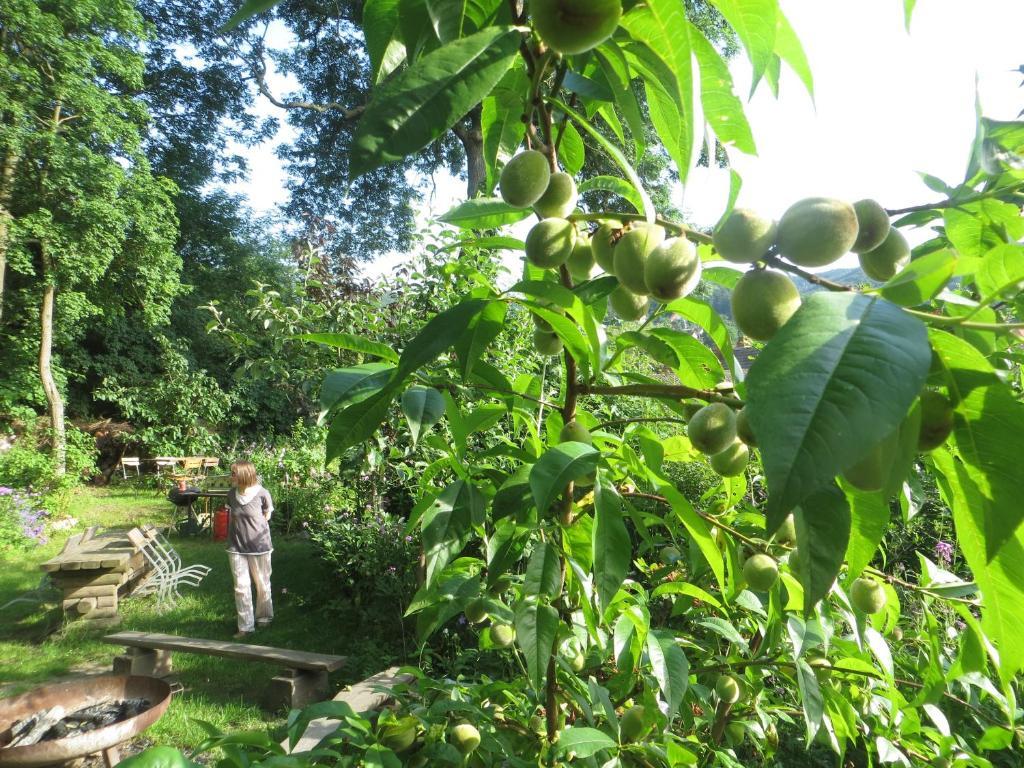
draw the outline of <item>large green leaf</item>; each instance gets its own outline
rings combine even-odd
[[[451,42],[423,56],[402,73],[379,88],[356,129],[351,156],[351,173],[354,178],[389,162],[399,160],[421,149],[440,136],[484,98],[501,79],[510,66],[517,52],[523,34],[513,27],[489,27],[477,33]]]
[[[361,402],[382,389],[388,382],[394,370],[393,366],[377,362],[331,371],[325,378],[320,391],[321,412],[325,413],[336,407],[349,405],[356,402]]]
[[[682,383],[693,387],[710,389],[724,380],[725,376],[721,364],[713,351],[691,335],[671,328],[659,327],[651,330],[649,334],[668,345],[676,355],[678,362],[673,368]]]
[[[682,701],[688,686],[689,665],[685,655],[671,632],[665,631],[653,631],[647,636],[646,645],[648,655],[655,678],[658,682],[664,700],[668,707],[666,714],[671,722]]]
[[[857,578],[874,557],[885,533],[888,528],[891,516],[889,506],[882,494],[861,491],[843,482],[843,487],[851,513],[851,524],[850,537],[845,556],[848,566],[847,581]]]
[[[530,558],[524,578],[523,593],[527,597],[545,596],[552,599],[560,593],[562,584],[561,561],[557,550],[547,541],[536,546]]]
[[[610,736],[595,728],[580,726],[570,726],[560,730],[556,748],[556,755],[562,755],[571,752],[575,755],[575,759],[584,760],[603,750],[616,748],[617,744]]]
[[[499,167],[513,156],[522,142],[526,129],[522,119],[523,102],[528,81],[522,69],[512,68],[502,82],[508,83],[509,87],[498,86],[488,97],[483,100],[481,107],[481,130],[483,137],[486,172],[486,193],[491,194],[497,184]]]
[[[515,472],[498,488],[492,503],[492,515],[495,520],[507,517],[512,517],[521,522],[533,506],[533,496],[530,486],[530,474],[533,466],[526,464],[522,464],[517,467]]]
[[[401,407],[409,425],[414,447],[420,439],[443,416],[445,409],[444,399],[438,391],[432,388],[416,386],[408,388],[403,394],[401,400]]]
[[[427,10],[437,36],[444,43],[469,35],[481,29],[488,21],[492,19],[503,4],[500,0],[426,0]]]
[[[807,741],[811,742],[822,724],[824,713],[824,702],[815,671],[810,666],[804,658],[797,658],[796,663],[797,679],[803,713],[807,729]]]
[[[966,341],[946,332],[932,330],[931,335],[932,344],[941,362],[945,379],[956,405],[953,439],[966,474],[979,495],[978,507],[970,512],[982,523],[981,532],[985,558],[990,561],[997,556],[1004,545],[1014,543],[1024,517],[1024,508],[1020,503],[1021,481],[1024,477],[1019,446],[1024,430],[1024,405],[1018,400],[981,353]],[[976,575],[985,569],[985,561],[968,560]]]
[[[516,612],[515,620],[516,642],[524,656],[530,680],[536,691],[543,691],[547,673],[548,664],[553,651],[559,623],[558,614],[553,607],[534,601],[521,603]]]
[[[775,46],[775,53],[789,65],[802,81],[813,100],[814,94],[813,76],[802,45],[782,9],[778,7]]]
[[[326,459],[328,463],[349,449],[368,440],[375,432],[387,416],[396,393],[393,383],[386,385],[379,391],[369,397],[349,405],[332,418],[326,440]]]
[[[423,328],[411,342],[407,344],[401,353],[396,374],[396,385],[423,366],[431,362],[447,349],[457,343],[479,314],[491,303],[485,299],[468,299],[433,317]]]
[[[367,52],[370,59],[370,80],[375,85],[394,71],[405,59],[406,51],[399,34],[400,0],[367,0],[363,6],[362,27],[365,36]]]
[[[281,0],[247,0],[243,4],[218,31],[222,33],[230,31],[248,19],[258,14],[268,10],[277,4]]]
[[[538,510],[542,516],[546,514],[552,503],[565,489],[568,483],[595,472],[600,453],[591,446],[577,442],[566,442],[548,449],[532,467],[529,477],[529,483]]]
[[[881,287],[880,292],[885,299],[903,306],[915,306],[930,300],[942,290],[955,273],[957,262],[956,254],[947,248],[924,255],[914,260]]]
[[[603,175],[599,175],[584,180],[579,186],[578,190],[581,195],[589,191],[598,190],[611,193],[620,196],[625,200],[639,213],[643,213],[643,204],[635,189],[626,181],[618,177]]]
[[[1014,296],[1024,290],[1024,245],[1006,244],[992,249],[985,254],[980,268],[974,276],[982,296],[987,300],[992,301],[1005,295]]]
[[[586,151],[582,137],[571,122],[565,122],[563,127],[559,129],[562,133],[560,142],[558,146],[558,157],[566,172],[575,177],[582,169],[585,161]]]
[[[671,302],[666,306],[666,310],[679,315],[689,321],[696,324],[706,332],[734,373],[735,378],[737,368],[728,329],[725,323],[711,305],[701,300],[690,297],[684,297]]]
[[[753,432],[757,434],[769,487],[767,510],[769,531],[774,531],[789,511],[819,490],[831,486],[834,477],[854,464],[898,427],[923,386],[932,359],[924,325],[889,302],[852,293],[822,293],[811,295],[755,360],[747,378],[747,409]]]
[[[438,217],[441,222],[452,224],[462,229],[493,229],[517,222],[531,215],[532,211],[528,209],[520,209],[509,205],[499,198],[476,198],[460,204]]]
[[[698,63],[700,72],[701,104],[706,120],[721,143],[726,146],[732,146],[748,154],[756,154],[754,139],[741,102],[734,92],[732,79],[726,64],[716,49],[696,26],[686,21],[690,43]]]
[[[688,500],[672,485],[664,478],[658,478],[660,493],[666,497],[673,511],[687,530],[692,542],[696,543],[701,553],[707,561],[720,587],[724,590],[726,585],[723,559],[722,554],[712,536],[707,522],[697,514]]]
[[[502,330],[507,312],[507,303],[500,301],[490,301],[475,318],[474,317],[454,347],[459,358],[460,373],[464,382],[468,380],[473,371],[473,367]]]
[[[313,342],[370,355],[394,362],[398,361],[398,356],[392,348],[386,345],[370,340],[358,335],[338,332],[339,333],[318,333],[300,334],[293,337],[299,340]]]
[[[768,66],[774,53],[777,30],[778,5],[777,0],[709,0],[712,5],[718,9],[729,24],[735,30],[747,53],[753,66],[753,88],[757,84]]]
[[[599,475],[595,484],[594,519],[592,550],[595,590],[601,611],[606,610],[626,579],[632,557],[632,544],[623,519],[621,500],[612,483]]]
[[[646,149],[646,137],[645,120],[635,91],[631,84],[632,74],[624,54],[617,45],[606,43],[596,49],[596,55],[602,71],[610,85],[616,105],[627,123],[633,143],[635,157],[643,159]],[[607,115],[608,110],[602,110],[602,114]]]
[[[795,515],[797,536],[797,545],[800,555],[797,576],[804,589],[804,610],[807,615],[813,614],[815,605],[828,594],[840,571],[849,541],[851,525],[850,507],[845,496],[834,482],[828,486],[817,490],[804,501]]]
[[[461,480],[457,480],[446,488],[425,511],[421,518],[423,547],[426,563],[425,581],[427,585],[432,584],[437,576],[451,560],[465,546],[475,524],[482,524],[486,500],[476,487]]]

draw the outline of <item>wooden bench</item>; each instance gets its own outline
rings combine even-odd
[[[163,634],[128,631],[105,636],[103,642],[126,647],[126,654],[114,658],[113,673],[163,677],[171,672],[171,652],[176,651],[216,656],[239,660],[265,663],[285,668],[287,673],[273,678],[267,701],[268,708],[275,709],[282,704],[291,708],[298,708],[328,698],[328,674],[342,667],[347,661],[346,657],[215,640],[189,638]]]

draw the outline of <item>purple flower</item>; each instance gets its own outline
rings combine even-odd
[[[954,550],[952,544],[948,542],[939,540],[935,543],[934,550],[937,559],[943,564],[947,566],[952,563],[953,555]]]
[[[0,496],[11,495],[15,493],[14,489],[9,487],[4,486],[0,486]]]

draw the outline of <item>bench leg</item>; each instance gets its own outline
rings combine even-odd
[[[275,709],[282,707],[294,709],[301,708],[328,698],[328,674],[322,671],[291,670],[272,679],[268,695],[268,708]]]
[[[118,674],[133,675],[155,677],[164,677],[170,674],[172,670],[171,652],[163,650],[157,650],[133,647],[128,647],[123,655],[115,657],[113,665],[113,673]]]

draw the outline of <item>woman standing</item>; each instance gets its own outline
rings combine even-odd
[[[234,584],[238,631],[234,637],[242,638],[254,633],[256,626],[266,626],[273,620],[273,611],[270,579],[272,546],[269,525],[273,504],[270,494],[259,483],[254,465],[246,460],[231,465],[231,489],[228,493],[227,502],[230,512],[228,539],[228,553]],[[252,595],[252,583],[256,592],[255,618]]]

